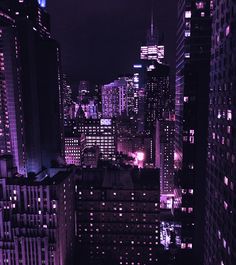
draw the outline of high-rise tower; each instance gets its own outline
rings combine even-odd
[[[3,1],[0,5],[0,77],[0,102],[1,100],[0,109],[0,155],[12,154],[14,159],[14,165],[18,168],[18,172],[22,174],[26,173],[26,164],[25,141],[23,118],[22,101],[22,86],[20,78],[20,68],[19,47],[19,43],[16,32],[14,14],[8,8],[7,2]]]
[[[209,113],[208,153],[207,174],[206,220],[205,227],[204,254],[204,265],[211,265],[215,264],[226,265],[231,265],[236,264],[236,203],[236,177],[236,150],[235,141],[236,119],[236,77],[235,73],[236,67],[236,29],[235,25],[236,9],[236,2],[232,0],[226,1],[220,0],[218,1],[213,1],[213,14],[211,62],[210,96]]]
[[[151,16],[150,23],[150,28],[148,29],[146,45],[142,46],[141,48],[140,55],[140,59],[143,60],[152,60],[161,62],[164,58],[164,46],[160,44],[159,35],[158,37],[158,32],[154,18],[154,5],[152,4]]]
[[[0,138],[2,154],[7,154],[11,153],[13,155],[14,163],[20,173],[31,172],[38,172],[44,168],[51,167],[51,161],[56,160],[58,156],[63,155],[63,115],[62,92],[60,64],[60,51],[58,43],[50,37],[50,28],[49,17],[44,8],[45,1],[28,0],[30,1],[3,0],[1,3],[1,19],[0,23],[1,29],[1,70],[2,77],[1,86],[2,114],[1,120],[2,132],[2,138]]]
[[[175,152],[176,166],[179,171],[179,177],[182,190],[182,217],[183,221],[182,230],[182,248],[191,252],[192,247],[196,252],[196,264],[202,264],[203,217],[205,176],[207,145],[207,123],[208,101],[209,82],[210,60],[211,26],[210,1],[206,0],[199,1],[179,0],[178,5],[178,13],[176,63],[176,107],[175,116],[176,120],[175,133]]]

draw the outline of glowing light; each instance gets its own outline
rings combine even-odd
[[[46,7],[46,0],[38,0],[39,5],[44,8]]]
[[[137,152],[136,155],[138,161],[144,161],[144,153],[142,152]]]
[[[140,64],[135,64],[137,65],[132,66],[137,69],[142,68],[142,65]]]

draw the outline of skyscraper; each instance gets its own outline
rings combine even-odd
[[[66,126],[70,119],[70,114],[73,102],[72,99],[72,89],[68,79],[67,75],[63,74],[63,104],[64,122],[64,126]]]
[[[183,220],[182,231],[182,247],[190,250],[194,247],[196,264],[202,264],[202,257],[203,225],[204,193],[207,144],[207,123],[208,101],[209,82],[210,60],[211,24],[210,1],[201,1],[179,0],[178,5],[178,13],[176,63],[176,106],[175,117],[176,121],[175,132],[175,158],[176,166],[179,171],[180,184],[182,189],[182,216]]]
[[[156,146],[155,163],[156,167],[160,168],[160,185],[161,201],[167,202],[168,198],[174,197],[174,187],[175,189],[174,182],[174,126],[175,124],[173,119],[170,114],[170,116],[165,118],[161,120],[157,120],[156,125]]]
[[[211,265],[215,264],[226,265],[231,265],[236,264],[236,222],[235,197],[236,182],[235,173],[236,175],[235,159],[236,155],[235,144],[236,114],[236,96],[235,92],[236,84],[236,77],[235,73],[236,65],[236,30],[235,26],[236,8],[236,2],[231,0],[227,1],[219,0],[221,1],[213,1],[213,14],[211,62],[210,90],[208,147],[207,179],[206,216],[205,230],[204,251],[204,265]]]
[[[129,82],[128,78],[124,77],[118,79],[111,83],[103,86],[102,89],[102,109],[103,117],[106,118],[114,118],[122,115],[123,114],[128,114],[128,96]]]
[[[142,60],[152,60],[160,62],[162,62],[164,58],[164,46],[162,45],[160,45],[158,33],[154,20],[154,17],[153,8],[152,6],[151,20],[150,27],[147,34],[147,40],[146,45],[142,46],[141,45],[140,58]]]
[[[114,120],[110,119],[79,119],[78,122],[77,126],[73,126],[73,134],[76,135],[79,133],[85,135],[85,148],[98,147],[99,147],[100,157],[101,159],[106,160],[115,160],[115,156],[117,151],[117,143],[116,124]]]
[[[147,72],[147,77],[145,91],[145,103],[144,107],[145,115],[145,132],[149,135],[155,134],[155,125],[157,119],[160,120],[164,118],[164,114],[171,111],[171,100],[170,85],[169,66],[157,62],[153,62],[153,64]]]
[[[25,136],[23,120],[22,97],[22,85],[20,77],[19,43],[16,31],[16,27],[14,13],[10,10],[7,2],[1,2],[0,7],[0,72],[1,76],[0,83],[0,89],[1,93],[0,98],[1,102],[0,106],[0,154],[12,154],[14,158],[14,164],[18,169],[21,174],[26,174]]]
[[[60,51],[57,42],[50,37],[50,28],[49,17],[44,8],[46,1],[40,1],[40,5],[35,0],[25,1],[10,0],[1,2],[1,8],[3,8],[1,15],[2,37],[1,56],[2,65],[1,70],[4,76],[2,84],[4,102],[2,115],[5,112],[1,119],[5,129],[4,135],[5,139],[2,142],[2,153],[12,153],[15,165],[20,173],[29,172],[38,172],[43,168],[50,167],[51,163],[63,154],[63,114],[62,93],[60,63]]]

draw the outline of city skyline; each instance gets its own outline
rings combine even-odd
[[[45,0],[0,0],[0,265],[120,265],[236,265],[236,146],[235,142],[236,120],[236,4],[235,0],[176,0],[84,1],[69,0],[55,3]]]
[[[177,0],[162,0],[156,1],[150,0],[112,1],[106,0],[98,1],[78,1],[70,0],[66,2],[62,1],[56,2],[48,0],[47,9],[51,16],[52,24],[52,35],[60,42],[62,51],[63,63],[63,68],[64,72],[70,74],[72,81],[89,80],[97,83],[104,84],[110,82],[118,76],[127,74],[132,72],[132,66],[135,61],[139,60],[139,51],[141,46],[146,44],[148,30],[150,29],[152,8],[153,4],[154,23],[161,36],[164,36],[164,40],[166,47],[167,62],[172,65],[171,70],[174,67],[175,41],[176,19],[177,15],[176,11],[177,5]],[[64,24],[59,23],[63,19]]]

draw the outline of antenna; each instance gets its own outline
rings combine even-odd
[[[153,37],[154,33],[154,4],[153,0],[152,0],[151,11],[151,37]]]

